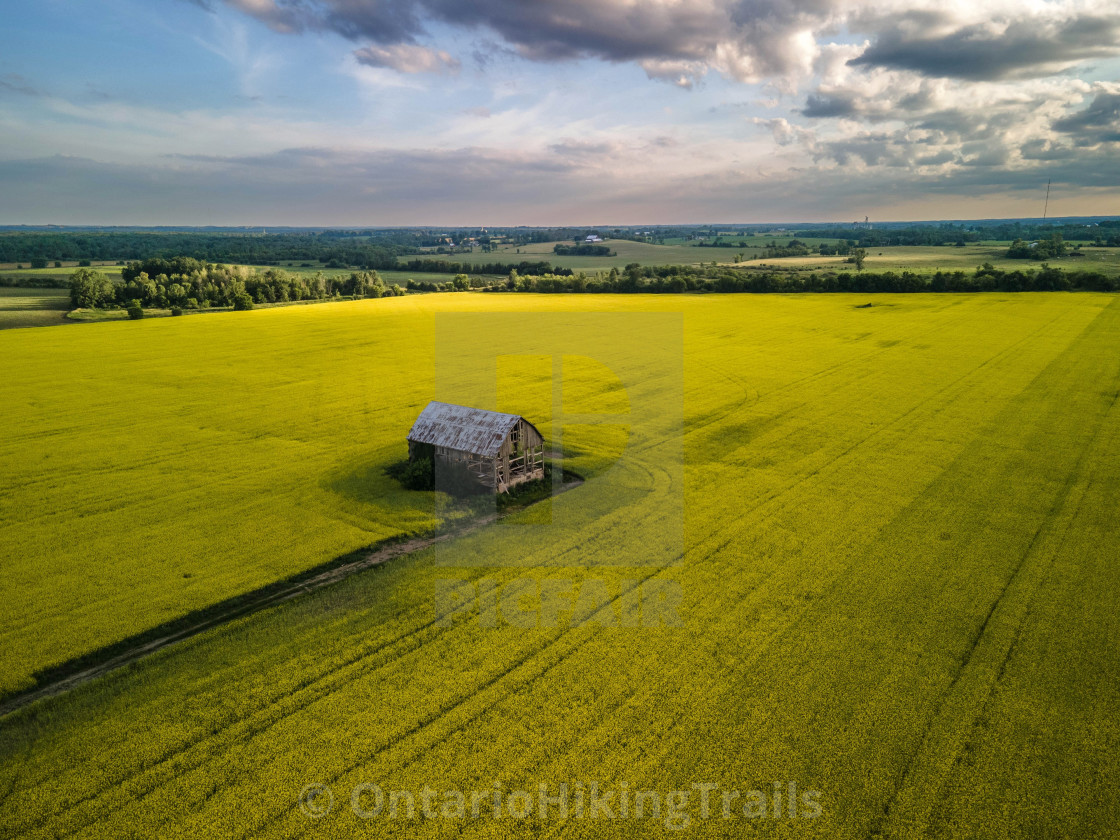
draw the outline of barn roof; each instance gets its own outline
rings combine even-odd
[[[518,415],[490,411],[435,401],[431,401],[419,415],[408,435],[408,440],[467,452],[477,455],[493,456],[497,454],[509,433],[522,418]]]

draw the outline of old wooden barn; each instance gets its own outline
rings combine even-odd
[[[489,411],[432,400],[422,411],[408,435],[410,461],[430,452],[435,464],[438,488],[441,465],[456,465],[468,471],[479,483],[497,493],[506,492],[517,484],[544,477],[544,438],[534,425],[519,415]]]

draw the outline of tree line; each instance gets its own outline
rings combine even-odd
[[[629,266],[620,273],[616,268],[605,274],[560,276],[553,274],[534,276],[512,272],[504,281],[484,287],[487,292],[590,293],[672,293],[695,292],[733,293],[785,293],[808,292],[828,293],[1011,292],[1047,291],[1120,291],[1120,279],[1091,271],[1069,271],[1043,264],[1040,269],[1002,270],[985,263],[972,272],[958,271],[923,274],[908,271],[817,273],[767,272],[749,271],[722,266]]]
[[[554,245],[553,252],[559,256],[589,256],[604,257],[617,256],[616,252],[612,251],[609,246],[582,243],[570,245],[558,244]]]
[[[96,269],[78,268],[70,277],[71,304],[75,308],[125,308],[131,310],[149,308],[180,310],[232,307],[236,309],[250,309],[256,304],[320,300],[343,296],[358,297],[377,297],[405,294],[397,284],[387,285],[375,270],[328,277],[321,272],[309,276],[274,269],[261,272],[243,267],[204,263],[186,256],[167,259],[157,258],[129,263],[122,271],[122,283],[115,283]]]
[[[394,269],[399,255],[414,253],[416,248],[409,245],[339,236],[333,232],[270,234],[110,232],[84,233],[33,233],[0,235],[0,262],[32,263],[49,260],[82,260],[115,261],[127,255],[135,259],[168,258],[186,253],[201,261],[217,263],[245,263],[263,265],[299,261],[322,264],[328,268]]]
[[[207,262],[276,265],[286,262],[317,262],[328,268],[358,268],[384,270],[396,268],[396,257],[425,253],[421,249],[442,246],[449,233],[457,240],[472,238],[487,249],[500,239],[517,245],[583,238],[594,231],[566,228],[533,229],[517,228],[482,229],[456,228],[449,229],[389,228],[377,229],[286,230],[271,233],[247,230],[129,229],[0,230],[0,262],[37,264],[41,261],[111,261],[187,255]],[[617,238],[639,238],[617,229],[611,235]]]
[[[797,239],[793,239],[786,246],[782,246],[775,242],[767,244],[765,251],[762,256],[768,258],[795,257],[806,256],[810,254],[810,249],[805,243]]]
[[[570,275],[573,270],[564,268],[553,268],[549,261],[522,261],[518,263],[482,263],[458,262],[429,258],[416,258],[398,266],[399,270],[428,273],[465,274],[479,274],[502,275],[514,271],[523,274],[547,274]]]
[[[1064,256],[1068,250],[1067,246],[1061,234],[1054,232],[1051,236],[1029,243],[1022,239],[1015,239],[1010,246],[1006,256],[1012,259],[1023,259],[1044,260]],[[1076,251],[1073,256],[1081,256]]]

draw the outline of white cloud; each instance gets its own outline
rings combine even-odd
[[[459,72],[461,65],[459,61],[446,52],[415,44],[394,44],[387,46],[367,46],[354,51],[354,56],[359,63],[376,68],[389,68],[405,74],[432,73],[438,74]]]

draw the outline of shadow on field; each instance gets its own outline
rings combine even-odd
[[[390,560],[469,533],[553,497],[551,482],[545,489],[523,486],[520,493],[500,506],[500,512],[489,516],[446,523],[423,534],[403,534],[385,539],[254,590],[190,612],[115,643],[33,673],[33,686],[0,696],[0,718],[35,702],[59,695],[171,645],[236,619],[329,586],[357,573],[376,569]],[[355,483],[377,471],[378,478],[396,485],[400,499],[415,508],[417,497],[431,494],[404,491],[384,473],[383,461],[377,460],[339,474],[339,487],[355,492]],[[565,468],[560,492],[573,489],[583,482],[583,477]],[[386,497],[376,496],[377,504],[385,504]],[[361,490],[365,495],[374,491]]]

